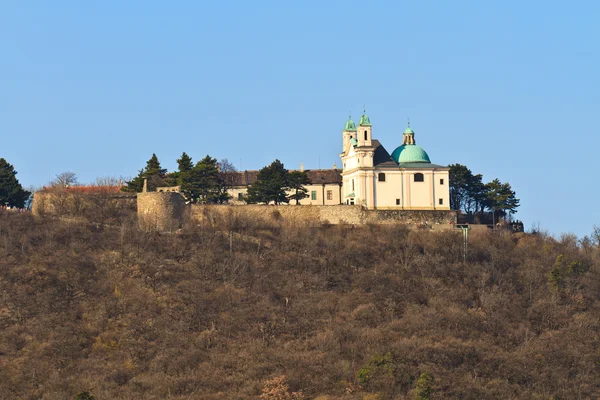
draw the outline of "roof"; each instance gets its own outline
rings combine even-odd
[[[392,154],[392,158],[399,164],[404,163],[431,163],[430,159],[425,150],[418,146],[414,144],[405,144],[398,147],[394,150]]]
[[[400,163],[399,166],[401,168],[411,168],[426,169],[441,168],[445,169],[449,169],[449,167],[430,163],[424,163],[420,162],[414,163],[406,162],[408,163]]]
[[[363,114],[360,119],[359,124],[359,125],[364,126],[371,126],[371,123],[369,118],[366,114],[364,110],[363,113]]]
[[[373,166],[386,166],[397,167],[397,164],[379,141],[380,140],[372,140],[372,145],[375,149],[373,160]]]
[[[121,193],[122,185],[94,185],[86,186],[82,185],[80,186],[73,186],[65,188],[61,187],[44,187],[43,191],[44,190],[48,191],[57,190],[63,190],[68,192],[85,194],[96,193]]]
[[[321,170],[305,170],[312,184],[342,184],[341,170],[337,169],[323,169]],[[259,171],[255,170],[251,170],[249,171],[235,172],[232,181],[233,186],[246,186],[256,183]],[[293,172],[296,170],[289,170],[289,172]]]
[[[357,130],[354,122],[352,120],[350,116],[349,118],[345,125],[344,130],[345,131],[355,131]]]

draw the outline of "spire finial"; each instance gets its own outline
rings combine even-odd
[[[408,126],[410,129],[410,119],[408,116],[407,119]]]

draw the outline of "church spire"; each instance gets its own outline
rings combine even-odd
[[[363,106],[363,113],[360,119],[359,124],[361,126],[371,126],[370,120],[368,116],[366,114],[366,110]]]
[[[351,117],[351,114],[349,113],[348,119],[345,125],[344,130],[345,131],[356,131],[356,127]]]

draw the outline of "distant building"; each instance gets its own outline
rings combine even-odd
[[[308,197],[298,201],[302,205],[336,205],[343,204],[341,170],[337,169],[326,169],[322,170],[305,170],[312,184],[304,185],[308,192]],[[256,182],[259,171],[253,170],[234,173],[232,187],[228,192],[231,197],[230,203],[236,204],[243,204],[247,192],[248,186]],[[295,204],[295,200],[291,200],[289,204]],[[300,170],[304,170],[301,166]]]
[[[390,155],[380,142],[372,138],[372,126],[369,118],[364,112],[357,127],[350,117],[342,130],[343,150],[340,156],[342,160],[343,169],[305,170],[312,183],[305,186],[308,191],[308,197],[300,201],[300,205],[360,205],[371,210],[450,210],[449,191],[449,167],[433,164],[424,149],[416,145],[415,134],[410,125],[404,130],[402,143]],[[232,198],[231,203],[243,204],[249,186],[257,181],[258,171],[254,170],[234,173],[232,189],[228,192]]]
[[[368,209],[435,210],[449,210],[449,167],[433,164],[425,150],[416,145],[415,134],[409,125],[404,132],[402,144],[390,154],[379,141],[372,138],[372,126],[369,118],[364,112],[357,127],[350,117],[342,130],[343,142],[342,161],[343,199],[344,203],[361,205]]]

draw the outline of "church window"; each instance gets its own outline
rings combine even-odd
[[[379,173],[378,176],[378,181],[381,182],[385,182],[386,180],[386,178],[385,173]]]
[[[441,197],[439,200],[439,205],[443,205],[443,200]]]
[[[327,190],[327,200],[333,200],[332,190]]]
[[[352,179],[352,189],[353,193],[355,189],[354,180],[355,179]]]
[[[415,173],[414,176],[414,182],[424,182],[424,175],[421,173]]]
[[[396,199],[396,205],[400,205],[400,199]]]
[[[440,185],[444,185],[444,179],[440,179]]]
[[[311,200],[317,200],[317,191],[311,191]]]
[[[368,135],[366,129],[364,132],[364,139],[365,141],[368,140]]]

